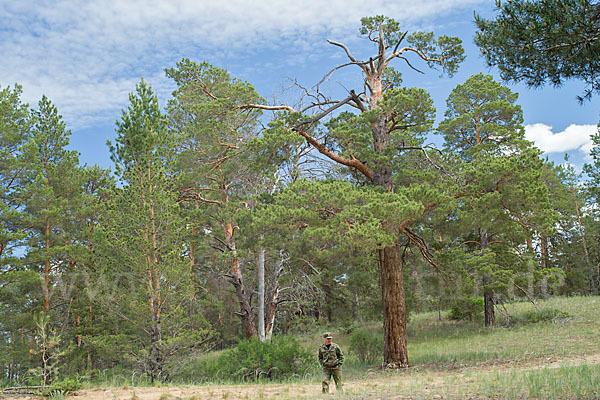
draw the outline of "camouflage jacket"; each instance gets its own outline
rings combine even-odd
[[[319,362],[323,368],[327,368],[331,369],[336,368],[342,365],[344,360],[343,354],[340,348],[337,344],[333,343],[328,346],[324,344],[319,347],[318,356]]]

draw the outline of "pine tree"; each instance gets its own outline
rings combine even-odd
[[[460,205],[453,217],[470,232],[459,246],[469,248],[477,247],[476,256],[466,262],[471,264],[480,278],[483,289],[486,327],[494,324],[494,288],[499,289],[514,284],[516,277],[526,271],[528,258],[519,260],[517,247],[525,243],[530,257],[533,257],[532,235],[540,232],[551,233],[555,219],[548,199],[548,192],[541,175],[543,164],[539,158],[540,152],[524,139],[522,110],[516,103],[517,95],[493,80],[489,75],[478,74],[472,76],[464,83],[453,89],[447,101],[446,119],[439,124],[439,131],[445,136],[445,154],[457,156],[458,175],[462,181],[463,193],[459,195]]]
[[[358,208],[359,204],[368,204],[369,210],[369,234],[378,251],[381,278],[384,322],[384,363],[392,368],[408,365],[406,322],[407,317],[403,276],[403,245],[406,239],[428,257],[425,243],[409,228],[434,207],[447,201],[446,190],[424,182],[432,177],[423,135],[431,128],[435,112],[430,97],[423,89],[401,87],[401,74],[391,67],[392,61],[399,60],[415,70],[409,58],[413,56],[432,67],[439,66],[447,73],[453,74],[464,57],[459,38],[443,36],[436,38],[433,33],[417,32],[409,35],[401,30],[398,21],[382,16],[362,18],[360,34],[376,46],[377,55],[366,60],[358,60],[343,43],[328,41],[346,52],[348,62],[332,69],[315,87],[317,101],[303,109],[301,114],[289,106],[271,106],[248,104],[244,108],[289,111],[288,126],[291,132],[302,137],[321,155],[336,163],[349,168],[349,174],[362,186],[367,186],[372,194],[366,195],[363,190],[356,191],[351,186],[338,186],[320,183],[309,193],[318,199],[306,199],[308,204],[322,200],[328,206],[333,199],[336,203],[331,220],[339,223],[337,232],[347,232],[348,224],[336,217],[343,209],[343,215],[348,217],[346,210],[354,210],[353,227],[367,227],[360,221],[365,209]],[[318,91],[321,83],[335,71],[346,66],[355,66],[361,69],[364,79],[358,84],[359,90],[350,90],[347,99],[337,101],[322,99]],[[344,106],[353,107],[357,113],[345,112],[336,117],[322,131],[317,126],[318,122]],[[313,117],[300,115],[318,109]],[[350,202],[346,207],[337,202],[346,199]],[[352,191],[353,195],[343,195],[344,191]],[[371,203],[363,203],[365,195]],[[325,190],[335,190],[326,195]],[[420,159],[416,152],[423,154]],[[309,190],[302,186],[301,191]]]
[[[98,272],[94,279],[98,283],[98,292],[93,294],[97,303],[117,324],[95,340],[98,346],[114,346],[126,349],[138,366],[153,380],[167,380],[177,366],[175,357],[179,357],[203,346],[209,333],[194,298],[190,266],[185,257],[186,250],[182,240],[189,223],[181,217],[176,190],[177,181],[173,168],[175,146],[173,137],[166,128],[166,120],[159,108],[158,99],[143,79],[130,96],[130,105],[117,123],[115,145],[110,144],[111,155],[123,186],[116,190],[113,200],[107,202],[100,223],[96,228],[94,251],[97,255],[95,268]],[[122,342],[123,337],[130,338],[126,343]]]
[[[30,140],[24,145],[22,156],[26,163],[27,182],[21,189],[19,196],[26,218],[23,223],[27,228],[28,235],[24,243],[26,247],[24,262],[27,269],[41,275],[39,291],[32,297],[37,304],[35,312],[42,312],[49,322],[43,325],[48,331],[43,334],[48,338],[51,331],[59,324],[66,328],[70,324],[67,308],[72,298],[73,281],[68,277],[76,271],[76,264],[73,256],[75,245],[74,235],[75,211],[80,202],[81,190],[80,179],[81,175],[78,163],[78,153],[67,149],[70,133],[56,108],[44,95],[33,114]],[[45,385],[54,377],[49,369],[49,360],[55,358],[51,351],[40,353],[48,359],[41,360]]]
[[[246,197],[255,191],[256,178],[265,172],[258,169],[249,153],[249,143],[257,134],[259,110],[242,111],[236,106],[260,100],[252,85],[230,77],[226,71],[204,63],[200,64],[184,59],[174,68],[167,70],[167,75],[173,79],[177,85],[173,100],[169,104],[170,130],[178,136],[180,150],[178,168],[184,179],[180,198],[193,206],[198,205],[197,219],[193,222],[200,236],[205,236],[211,247],[222,254],[216,257],[218,261],[225,260],[228,266],[224,274],[235,290],[244,335],[248,338],[258,336],[250,300],[253,290],[249,289],[245,279],[238,241],[240,226],[236,216],[240,211],[249,208]]]
[[[24,269],[17,249],[23,244],[27,234],[24,222],[25,214],[22,209],[21,190],[27,180],[25,171],[26,161],[23,157],[23,148],[29,139],[31,118],[28,106],[21,102],[22,87],[15,85],[12,89],[7,87],[0,90],[0,367],[5,373],[3,379],[13,382],[22,378],[29,364],[29,344],[33,329],[31,302],[26,301],[31,292],[35,293],[34,285],[39,282],[36,273]]]
[[[588,99],[600,90],[600,14],[600,3],[596,0],[547,0],[541,1],[519,0],[495,1],[499,13],[494,20],[486,20],[476,15],[475,21],[479,30],[476,35],[475,42],[480,48],[489,65],[499,67],[503,79],[513,81],[523,81],[530,86],[537,87],[549,82],[557,86],[569,79],[580,79],[588,85],[580,99]]]
[[[16,85],[13,89],[9,87],[0,90],[0,222],[0,272],[5,273],[9,270],[16,268],[19,259],[14,254],[14,249],[20,245],[26,234],[23,229],[17,222],[25,216],[19,208],[20,203],[18,198],[19,188],[23,186],[25,181],[25,161],[23,157],[23,147],[29,138],[30,114],[27,104],[22,104],[20,97],[23,90],[20,86]]]

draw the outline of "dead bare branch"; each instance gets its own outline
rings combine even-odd
[[[352,97],[352,99],[356,105],[362,112],[366,111],[366,108],[363,103],[361,99],[360,100],[360,95],[357,95],[354,90],[350,90],[350,94]]]
[[[415,48],[411,47],[405,47],[391,54],[385,59],[385,63],[386,65],[394,58],[401,56],[403,53],[408,51],[413,52],[419,56],[419,57],[425,61],[430,62],[441,62],[443,61],[445,57],[441,56],[437,58],[433,58],[429,57],[421,51]]]
[[[333,72],[347,66],[353,65],[357,65],[361,67],[364,71],[364,68],[361,66],[369,63],[369,61],[365,62],[361,62],[355,61],[357,62],[351,62],[340,65],[333,68],[327,73],[323,76],[323,77],[317,84],[312,87],[317,88],[333,73]]]
[[[232,246],[228,244],[216,236],[213,236],[213,238],[224,246],[230,251],[232,251],[234,250]]]
[[[305,131],[295,128],[293,130],[305,138],[307,142],[312,145],[322,154],[326,156],[332,160],[343,165],[354,168],[360,172],[368,179],[372,182],[372,171],[363,163],[355,158],[347,159],[328,149],[322,144]]]
[[[317,268],[312,265],[309,261],[303,258],[299,259],[307,264],[313,271],[314,272],[318,275],[322,274],[321,273]]]
[[[285,110],[292,112],[296,112],[292,107],[285,105],[273,106],[269,106],[257,104],[244,104],[246,105],[241,105],[236,107],[236,108],[244,110],[245,109],[252,109],[250,108],[268,110],[272,111]]]
[[[296,129],[304,125],[309,125],[319,121],[320,120],[330,113],[353,100],[355,95],[351,95],[345,99],[338,102],[334,105],[311,119],[300,123],[295,126],[294,129]]]
[[[351,53],[347,46],[341,43],[330,40],[327,40],[327,42],[331,44],[339,47],[343,49],[346,53],[348,57],[351,61],[355,63],[359,63],[359,62]]]
[[[301,110],[299,112],[303,113],[315,107],[320,107],[331,104],[336,104],[339,102],[337,101],[331,100],[333,101],[327,101],[316,103],[312,103],[311,105],[307,106]]]
[[[424,240],[419,236],[406,228],[405,227],[402,231],[408,238],[412,243],[416,244],[420,252],[425,260],[439,273],[443,275],[443,279],[448,283],[448,279],[452,280],[452,278],[449,274],[442,270],[440,268],[434,261],[432,256]]]
[[[401,56],[397,57],[404,60],[410,68],[419,73],[424,74],[426,74],[425,73],[412,65],[406,57]]]
[[[397,146],[398,151],[411,150],[418,150],[422,151],[425,157],[429,162],[431,164],[437,169],[441,171],[446,171],[443,167],[437,164],[430,158],[428,153],[427,153],[426,149],[437,151],[438,153],[442,154],[441,150],[438,149],[430,145],[422,146],[407,146],[401,145],[403,146]],[[447,175],[454,176],[454,175],[447,173]]]
[[[395,46],[393,52],[392,50],[392,54],[397,52],[397,50],[402,41],[404,40],[408,32],[407,30],[403,35],[398,41]]]
[[[513,283],[529,300],[533,305],[536,310],[537,311],[539,312],[540,311],[536,304],[534,300],[527,291],[514,282]]]

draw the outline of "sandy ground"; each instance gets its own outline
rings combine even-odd
[[[319,382],[309,383],[279,384],[214,386],[183,386],[92,389],[81,390],[67,397],[68,400],[167,400],[234,399],[310,399],[331,398],[333,395],[321,395]],[[412,398],[409,390],[402,390],[402,381],[406,381],[408,387],[409,380],[422,379],[431,387],[430,395],[426,398],[439,399],[445,398],[435,394],[436,386],[441,385],[450,375],[459,379],[470,370],[495,372],[513,370],[527,370],[543,368],[557,368],[563,366],[571,366],[600,364],[600,353],[589,355],[557,359],[559,358],[538,359],[516,362],[486,363],[467,366],[458,366],[454,369],[441,371],[426,371],[410,373],[386,374],[372,372],[363,380],[345,381],[346,398],[395,400]],[[37,396],[0,394],[0,398],[14,400],[39,400]],[[386,393],[386,389],[393,386],[398,389]]]

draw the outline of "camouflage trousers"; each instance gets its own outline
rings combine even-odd
[[[323,374],[322,389],[323,393],[329,393],[329,386],[332,376],[335,382],[337,391],[342,393],[343,389],[341,371],[341,366],[336,368],[323,368]]]

